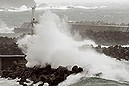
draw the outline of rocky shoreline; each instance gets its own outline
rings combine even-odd
[[[40,65],[32,67],[26,67],[26,65],[27,61],[23,60],[18,62],[14,61],[11,67],[9,67],[3,70],[1,74],[1,78],[9,78],[14,79],[19,78],[20,80],[18,81],[20,85],[27,86],[26,82],[28,82],[27,79],[33,81],[32,85],[37,83],[41,81],[43,82],[38,86],[43,86],[44,83],[48,83],[49,85],[50,86],[55,86],[62,82],[62,81],[66,80],[67,77],[72,74],[75,74],[83,72],[83,68],[79,67],[76,65],[71,68],[69,71],[67,67],[60,66],[57,68],[52,68],[50,64],[45,64],[47,65],[43,67]],[[116,58],[118,60],[124,60],[129,61],[129,47],[122,47],[121,45],[117,45],[113,46],[103,47],[100,45],[96,46],[98,47],[91,47],[94,49],[98,52],[102,54],[104,54],[111,57],[112,58]],[[10,55],[13,54],[19,54],[24,55],[22,51],[18,48],[18,46],[14,40],[14,39],[9,38],[5,37],[1,37],[0,40],[0,50],[1,55],[4,54]],[[7,50],[5,53],[4,50]]]
[[[97,45],[111,46],[118,45],[128,45],[129,43],[129,32],[115,31],[105,31],[95,32],[91,30],[86,30],[82,32],[79,32],[80,36],[84,39],[90,39],[94,41]]]
[[[32,81],[34,82],[30,84],[32,85],[35,84],[41,81],[43,82],[37,86],[42,86],[45,84],[43,83],[48,83],[49,85],[50,86],[54,86],[58,85],[58,84],[66,79],[69,75],[74,74],[80,73],[84,71],[83,70],[81,67],[76,66],[76,65],[72,67],[72,70],[68,70],[68,68],[66,67],[60,66],[57,68],[52,68],[51,65],[47,64],[46,65],[45,67],[41,67],[40,65],[36,66],[32,67],[34,68],[26,67],[25,64],[21,64],[16,62],[14,62],[12,66],[2,71],[1,78],[9,78],[14,79],[19,78],[20,80],[16,82],[19,82],[20,85],[27,86],[27,84],[24,84],[28,82],[27,79],[31,80]]]
[[[116,58],[118,60],[124,60],[129,61],[129,47],[123,47],[119,45],[112,46],[106,47],[101,47],[101,45],[96,46],[98,47],[94,47],[94,48],[97,52],[102,53],[113,58]]]

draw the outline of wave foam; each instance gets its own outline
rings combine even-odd
[[[29,43],[28,41],[25,41],[25,45],[26,43],[28,47],[27,52],[27,60],[29,61],[27,65],[28,66],[40,65],[44,66],[47,63],[52,65],[52,67],[57,67],[61,65],[64,66],[68,66],[72,67],[73,65],[77,65],[83,67],[86,73],[87,70],[88,72],[88,73],[85,75],[90,77],[91,77],[98,73],[102,72],[103,73],[101,77],[103,78],[115,80],[124,81],[129,81],[129,77],[127,77],[129,74],[129,65],[122,61],[118,61],[114,59],[104,55],[105,54],[100,54],[98,53],[94,50],[90,48],[88,48],[84,50],[79,50],[78,47],[79,47],[87,41],[86,39],[85,42],[80,42],[74,41],[71,37],[66,34],[69,29],[63,20],[61,20],[56,14],[49,12],[51,11],[46,11],[40,18],[40,24],[36,25],[35,28],[35,34],[37,35],[31,36],[30,37]],[[84,75],[86,74],[83,75],[82,73],[82,76],[86,76]]]

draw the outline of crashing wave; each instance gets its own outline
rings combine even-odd
[[[35,26],[36,34],[37,35],[31,36],[29,42],[25,41],[25,45],[26,43],[28,47],[27,52],[27,58],[28,62],[27,66],[41,65],[45,65],[45,63],[48,63],[52,65],[52,67],[57,67],[61,65],[63,65],[71,67],[71,66],[76,64],[84,68],[85,72],[86,71],[88,70],[88,74],[86,74],[87,76],[92,77],[97,74],[101,72],[102,74],[101,78],[104,78],[112,80],[123,81],[128,81],[129,79],[128,77],[125,77],[129,74],[128,69],[129,69],[128,64],[127,64],[123,61],[118,61],[114,59],[104,55],[105,54],[100,54],[94,51],[93,49],[87,48],[83,50],[78,50],[79,46],[86,44],[86,42],[79,42],[75,41],[70,37],[66,35],[69,28],[67,26],[57,15],[48,11],[46,11],[43,16],[41,16],[40,24],[39,24]],[[85,40],[86,41],[90,44],[91,41]],[[85,76],[85,74],[83,75],[82,73],[82,76]],[[24,44],[24,40],[22,43]],[[66,31],[62,31],[65,30],[67,30]],[[66,33],[66,34],[62,34],[65,33]]]

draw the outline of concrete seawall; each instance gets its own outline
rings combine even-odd
[[[103,31],[116,31],[129,32],[129,26],[113,25],[91,25],[76,23],[78,24],[70,24],[72,29],[72,30],[76,30],[80,32],[83,32],[87,30],[91,30],[96,32]]]

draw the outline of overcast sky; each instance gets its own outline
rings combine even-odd
[[[17,7],[21,7],[22,5],[26,5],[27,7],[31,7],[35,5],[35,4],[34,0],[0,0],[0,8],[4,8]],[[38,0],[41,1],[43,0]]]
[[[59,2],[63,2],[61,3],[66,2],[72,3],[75,2],[115,2],[119,3],[120,1],[120,3],[124,2],[122,3],[129,2],[129,0],[35,0],[35,1],[37,4],[42,3],[51,3],[56,2],[54,3]]]

